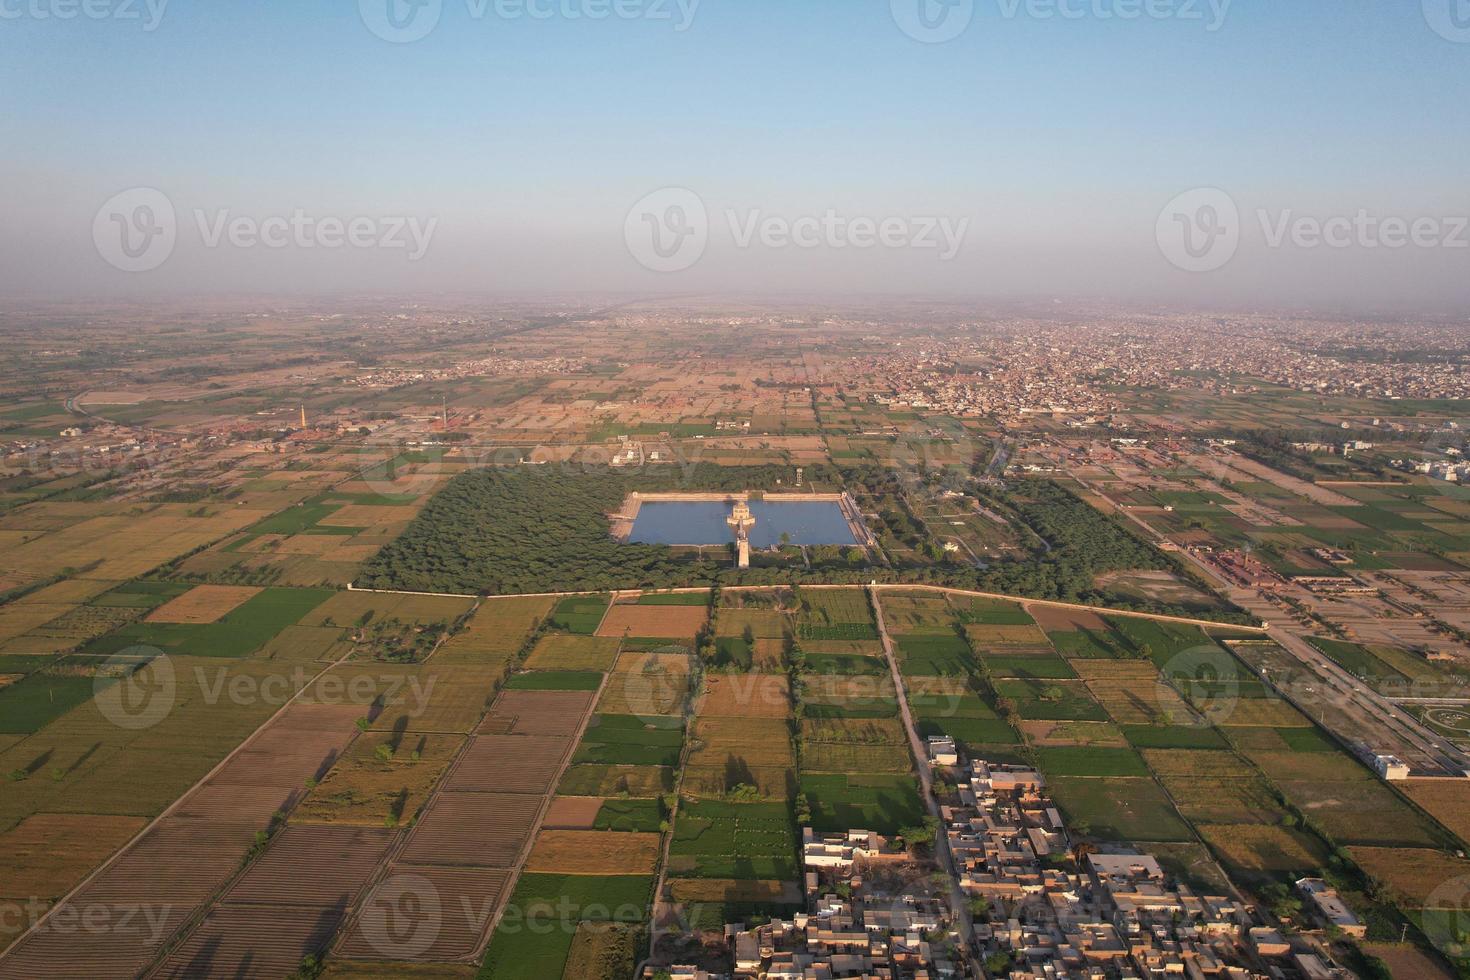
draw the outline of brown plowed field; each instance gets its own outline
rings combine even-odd
[[[184,922],[238,870],[241,860],[277,808],[342,751],[352,736],[351,719],[360,715],[360,709],[299,704],[285,711],[205,784],[185,796],[176,812],[161,820],[60,909],[61,913],[0,957],[0,980],[29,980],[40,976],[89,980],[133,976],[145,967]],[[108,928],[90,931],[66,927],[67,917],[81,912],[116,919]]]
[[[501,735],[480,735],[475,737],[446,784],[446,789],[459,792],[524,793],[545,794],[553,788],[563,762],[571,750],[573,741],[569,738],[550,736]]]
[[[461,959],[475,954],[509,881],[509,872],[502,870],[394,865],[389,876],[364,900],[362,913],[351,927],[339,951],[341,955],[348,958],[433,961]],[[417,923],[410,921],[407,933],[403,922],[389,917],[402,913],[407,904],[404,896],[412,896],[418,903],[420,918]]]
[[[495,867],[514,867],[523,846],[533,830],[543,797],[538,796],[486,793],[442,792],[419,821],[402,856],[407,864]]]
[[[297,908],[221,907],[210,912],[200,926],[151,976],[160,980],[278,980],[291,974],[299,967],[304,957],[323,950],[340,925],[343,914],[341,910],[324,908],[305,910]]]
[[[553,829],[583,830],[592,828],[604,801],[602,797],[583,797],[559,796],[554,799],[543,821],[543,827]]]
[[[480,728],[480,732],[527,735],[575,735],[595,696],[595,692],[529,691],[506,691],[500,697]]]
[[[0,977],[4,980],[35,980],[39,977],[96,980],[133,977],[149,963],[169,937],[239,868],[241,858],[252,842],[256,828],[250,824],[168,818],[120,855],[118,860],[64,905],[108,924],[105,928],[86,930],[63,919],[51,919],[0,958]]]
[[[222,903],[226,905],[280,905],[345,906],[354,899],[386,853],[395,835],[395,831],[359,827],[291,826],[281,831],[264,855],[258,859],[224,896]]]

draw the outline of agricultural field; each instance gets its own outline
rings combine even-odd
[[[412,820],[466,740],[459,736],[373,732],[356,739],[351,747],[311,789],[292,815],[293,823],[325,823],[396,827]]]
[[[439,663],[479,663],[495,665],[508,664],[521,652],[531,635],[550,613],[554,601],[548,598],[483,599],[468,622],[444,643],[434,656]]]
[[[584,958],[589,952],[579,948],[578,937],[584,935],[582,924],[637,924],[646,920],[653,881],[646,875],[568,875],[552,873],[523,873],[506,906],[505,914],[491,941],[477,976],[483,980],[544,980],[563,976],[574,954]]]
[[[952,632],[922,634],[894,634],[893,639],[898,653],[900,669],[905,676],[924,677],[966,677],[975,667],[970,647],[966,640]]]
[[[783,803],[731,803],[713,800],[682,802],[675,822],[668,869],[669,877],[682,877],[751,880],[796,880],[800,877],[797,859],[797,839],[790,805]]]
[[[690,657],[684,654],[635,653],[625,651],[618,656],[612,673],[608,675],[598,710],[606,714],[649,716],[681,715],[688,699],[690,670]]]
[[[854,828],[868,829],[881,834],[896,834],[907,828],[922,826],[926,814],[917,779],[909,775],[809,773],[804,771],[800,781],[800,792],[810,810],[812,828],[820,833],[845,831]]]
[[[596,765],[673,767],[678,765],[683,741],[683,719],[648,716],[594,715],[574,756],[574,763]]]
[[[906,732],[901,722],[893,719],[806,719],[801,722],[798,731],[800,766],[803,773],[909,773],[913,765]]]
[[[598,628],[609,609],[610,597],[605,595],[598,596],[570,596],[562,599],[556,604],[549,617],[550,626],[573,634],[592,635],[598,632]]]
[[[709,614],[704,605],[670,605],[618,604],[611,607],[597,631],[598,635],[604,637],[629,637],[691,640],[705,625]]]
[[[570,875],[640,875],[653,873],[661,855],[660,834],[588,830],[543,830],[538,836],[525,866],[527,873]]]
[[[701,717],[696,718],[691,734],[693,748],[688,757],[683,791],[698,798],[721,797],[744,786],[754,787],[762,797],[773,799],[790,798],[796,761],[789,720],[782,718]]]
[[[549,634],[542,637],[531,652],[525,663],[527,669],[535,671],[588,671],[605,672],[611,670],[618,657],[621,643],[615,638],[561,634]]]

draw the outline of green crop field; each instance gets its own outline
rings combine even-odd
[[[648,718],[618,715],[598,715],[593,718],[575,755],[574,762],[580,764],[674,766],[678,763],[683,740],[682,721],[677,718]]]
[[[610,596],[572,596],[562,599],[556,606],[550,616],[550,622],[553,627],[573,634],[588,635],[595,633],[600,625],[610,603]]]
[[[522,874],[493,937],[478,975],[481,980],[540,980],[561,977],[571,951],[578,925],[583,922],[640,922],[646,917],[653,881],[645,876],[565,876],[549,874]]]
[[[1185,841],[1193,839],[1189,828],[1177,814],[1168,798],[1152,779],[1135,777],[1103,778],[1060,776],[1048,780],[1048,786],[1074,832],[1082,836],[1130,843],[1160,841]]]
[[[640,833],[658,833],[665,815],[662,804],[658,799],[616,799],[605,801],[597,813],[593,829]]]
[[[931,635],[900,635],[895,637],[902,672],[907,676],[947,676],[954,677],[967,675],[974,666],[972,655],[968,643],[957,635],[951,633]]]
[[[531,671],[513,675],[505,684],[507,689],[520,690],[596,691],[601,684],[604,675],[596,672],[578,671]]]
[[[813,828],[818,832],[843,832],[856,827],[887,835],[922,824],[926,814],[917,778],[901,775],[845,774],[802,774],[799,791],[805,796],[811,811]]]
[[[793,880],[799,877],[800,869],[796,856],[797,840],[791,808],[783,803],[728,803],[717,801],[685,801],[680,806],[670,850],[670,873],[686,877],[729,879],[764,879]]]
[[[154,646],[171,655],[235,658],[249,655],[262,647],[286,627],[297,623],[335,594],[329,590],[313,589],[266,588],[213,623],[162,623],[134,622],[87,645],[83,652],[89,655],[108,656],[132,646]]]
[[[1047,747],[1036,749],[1037,765],[1046,776],[1082,776],[1103,777],[1126,776],[1147,776],[1149,771],[1142,758],[1131,749],[1100,747]]]

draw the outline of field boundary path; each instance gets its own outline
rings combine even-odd
[[[1246,632],[1266,636],[1272,627],[1239,624],[1159,613],[1151,613],[1055,600],[1051,600],[920,583],[882,583],[872,582],[865,585],[861,583],[793,583],[802,589],[819,590],[922,591],[1004,601],[1028,606],[1037,606],[1091,612],[1103,615],[1144,619],[1217,629]],[[488,601],[522,598],[559,598],[594,595],[672,595],[710,592],[710,586],[658,590],[574,591],[508,594],[487,596],[463,593],[432,593],[358,588],[349,583],[348,591],[382,594],[473,599]],[[764,585],[719,586],[721,593],[754,592],[793,587],[792,584],[775,583]]]
[[[890,636],[887,630],[883,610],[876,590],[871,590],[869,594],[874,611],[876,625],[895,686],[901,717],[907,733],[927,809],[938,826],[935,836],[934,851],[936,860],[948,880],[951,904],[967,953],[972,955],[974,951],[973,929],[968,901],[959,887],[948,842],[947,827],[942,818],[938,802],[933,792],[932,778],[924,742],[919,738],[907,699],[906,690]]]

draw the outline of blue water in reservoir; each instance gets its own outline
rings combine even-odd
[[[791,545],[852,545],[857,543],[837,502],[797,501],[788,502],[750,501],[750,507],[756,522],[750,534],[752,548],[767,548],[779,545],[782,533],[788,534]],[[733,543],[734,532],[726,523],[734,505],[720,502],[651,501],[643,503],[629,538],[634,543],[673,545],[715,545]]]

